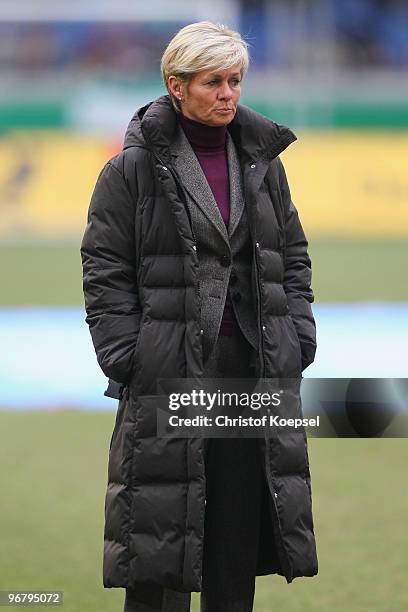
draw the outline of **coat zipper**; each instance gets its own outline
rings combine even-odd
[[[276,522],[277,520],[280,542],[280,546],[286,558],[284,560],[283,555],[279,555],[283,572],[284,570],[286,576],[292,577],[291,566],[283,541],[276,502],[276,498],[277,494],[274,490],[270,472],[268,468],[270,464],[269,432],[268,425],[265,429],[265,447],[266,457],[265,474],[272,501],[274,512]],[[264,327],[262,323],[262,315],[261,292],[259,273],[259,255],[260,243],[255,240],[255,226],[253,218],[253,214],[251,214],[251,220],[254,226],[251,231],[252,239],[254,242],[256,287],[258,308],[258,327],[260,342],[260,379],[264,378],[265,372],[264,343]],[[270,415],[270,408],[267,408],[268,416],[268,420]],[[248,192],[245,185],[246,194]],[[286,573],[284,569],[286,566]]]
[[[261,365],[260,374],[260,378],[264,377],[265,370],[264,349],[264,340],[263,335],[262,316],[261,293],[259,275],[259,242],[255,242],[254,248],[255,260],[255,268],[256,286],[257,294],[258,316],[258,329],[260,348]]]

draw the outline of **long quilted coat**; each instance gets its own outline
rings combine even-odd
[[[199,314],[198,255],[181,183],[173,168],[169,149],[177,119],[167,95],[137,110],[127,129],[123,150],[106,163],[98,178],[90,204],[86,229],[81,246],[86,316],[100,367],[108,378],[123,385],[110,447],[105,512],[103,579],[104,587],[132,587],[141,582],[152,582],[183,591],[200,591],[205,507],[205,475],[202,439],[162,438],[155,437],[154,396],[157,378],[201,378],[203,367]],[[307,245],[279,155],[296,138],[293,133],[241,104],[228,128],[239,153],[253,249],[253,274],[255,281],[259,343],[259,377],[297,377],[313,361],[316,347],[314,320],[312,314],[311,268]],[[309,466],[305,433],[299,436],[269,435],[259,441],[264,459],[270,509],[264,518],[257,574],[279,573],[290,583],[297,576],[312,576],[318,572],[313,524]]]

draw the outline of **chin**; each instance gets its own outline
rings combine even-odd
[[[214,118],[214,125],[219,125],[217,126],[225,125],[229,124],[235,116],[235,112],[232,112],[227,114],[218,116]]]

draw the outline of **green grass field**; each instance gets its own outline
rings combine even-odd
[[[313,288],[317,302],[374,300],[383,301],[408,301],[408,283],[404,282],[408,265],[408,248],[407,241],[399,240],[370,240],[310,239],[310,248],[313,270]],[[0,294],[0,306],[24,304],[53,305],[70,305],[83,303],[82,285],[82,272],[79,239],[77,244],[61,245],[17,246],[1,246],[0,251],[0,272],[2,280],[2,290]]]
[[[66,612],[122,612],[124,589],[103,589],[102,582],[103,518],[109,441],[114,422],[114,413],[96,413],[65,410],[57,412],[0,412],[1,443],[1,560],[0,589],[56,589],[64,591]],[[405,439],[324,439],[310,438],[309,450],[312,475],[313,503],[320,573],[314,578],[298,578],[289,586],[282,577],[268,576],[257,579],[255,612],[402,612],[408,609],[408,593],[406,580],[408,540],[408,484],[407,479],[408,445]],[[198,612],[198,595],[194,595],[193,612]]]

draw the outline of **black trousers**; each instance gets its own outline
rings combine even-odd
[[[201,594],[201,612],[252,612],[253,607],[260,528],[260,519],[263,490],[263,475],[258,440],[254,438],[209,438],[205,441],[206,503],[203,558],[203,582]],[[220,336],[205,368],[205,376],[209,378],[252,378],[251,359],[254,350],[241,333],[233,336]],[[156,585],[139,585],[133,589],[126,589],[124,612],[188,612],[190,608],[191,594],[179,592]]]

